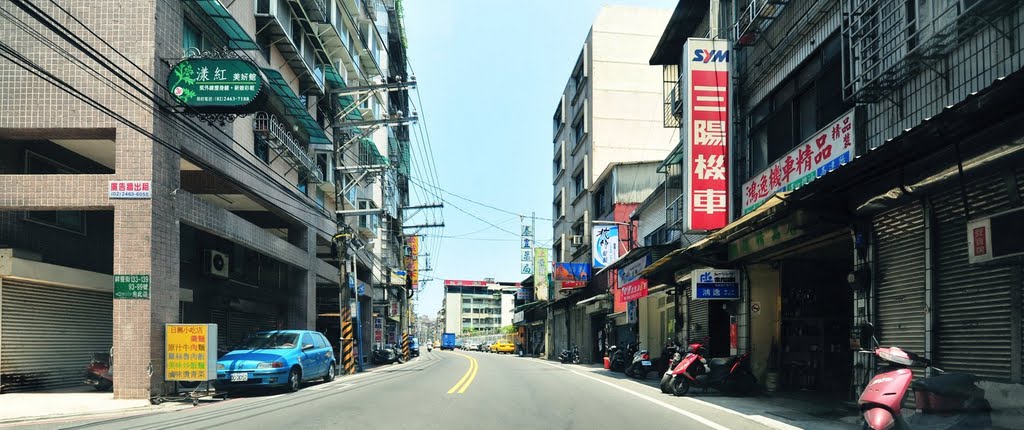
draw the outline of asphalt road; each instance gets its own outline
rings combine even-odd
[[[743,429],[852,428],[840,423],[821,421],[806,423],[776,421],[767,414],[734,411],[717,403],[690,397],[676,397],[659,393],[657,388],[591,367],[559,364],[538,359],[474,352],[436,350],[404,364],[381,366],[355,376],[341,377],[330,383],[311,383],[296,393],[257,393],[231,397],[227,400],[205,401],[197,407],[190,406],[171,412],[155,413],[112,419],[95,417],[33,425],[29,428],[54,429],[286,429],[587,429]]]

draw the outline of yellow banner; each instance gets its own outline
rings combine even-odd
[[[167,324],[165,328],[165,381],[205,381],[216,379],[216,358],[217,326],[213,324]]]
[[[410,250],[410,254],[406,258],[406,270],[410,279],[413,289],[417,290],[419,286],[418,283],[418,265],[419,243],[419,236],[413,236],[406,239],[406,243]]]

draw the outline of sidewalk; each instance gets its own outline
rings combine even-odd
[[[56,420],[76,417],[112,415],[116,416],[174,410],[193,406],[189,403],[167,403],[156,406],[151,405],[149,400],[133,400],[113,399],[113,392],[98,392],[90,386],[79,387],[42,392],[18,393],[8,393],[0,394],[0,427],[40,420]]]
[[[719,409],[724,409],[756,419],[762,417],[798,428],[809,428],[825,430],[848,430],[860,429],[860,417],[856,410],[841,401],[832,401],[794,393],[763,393],[753,397],[732,397],[721,394],[714,390],[704,393],[700,390],[693,390],[686,397],[694,401],[705,403]],[[656,380],[652,373],[644,380],[630,378],[621,373],[604,369],[602,365],[570,365],[574,370],[585,371],[611,379],[623,380],[650,387],[657,392],[651,395],[672,396],[661,393],[659,388],[660,374]]]

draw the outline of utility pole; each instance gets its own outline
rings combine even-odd
[[[341,226],[342,231],[334,236],[333,240],[336,244],[341,241],[341,246],[336,246],[339,262],[339,313],[341,333],[340,345],[341,355],[341,360],[345,374],[355,374],[355,359],[354,354],[355,342],[354,329],[351,322],[352,311],[350,304],[355,275],[354,269],[355,261],[348,258],[349,248],[351,243],[352,231],[342,219]],[[352,268],[347,267],[351,264]]]

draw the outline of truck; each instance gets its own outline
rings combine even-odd
[[[441,350],[454,350],[456,346],[456,337],[455,333],[443,333],[442,335]]]

